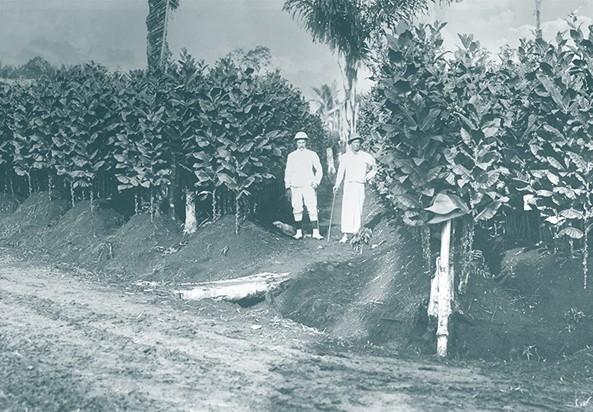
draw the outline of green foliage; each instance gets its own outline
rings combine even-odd
[[[55,76],[28,86],[15,85],[0,87],[0,164],[5,174],[0,179],[21,179],[19,184],[27,183],[29,192],[31,176],[35,173],[39,180],[48,182],[54,177],[63,179],[77,196],[99,196],[120,191],[121,195],[151,199],[151,204],[159,202],[174,186],[204,194],[221,189],[247,209],[254,196],[282,173],[284,160],[293,145],[292,137],[297,130],[305,130],[312,138],[314,146],[326,137],[319,118],[309,113],[309,108],[302,95],[275,71],[259,74],[249,67],[238,66],[230,59],[223,59],[210,68],[183,52],[179,61],[169,67],[168,73],[137,71],[124,75],[109,72],[97,65],[78,66],[58,71]]]
[[[586,34],[573,16],[568,37],[560,32],[553,43],[541,39],[523,40],[516,50],[505,48],[495,63],[470,35],[460,35],[461,45],[452,58],[445,58],[440,34],[443,24],[403,28],[388,39],[382,62],[375,70],[376,86],[365,100],[360,131],[375,145],[382,167],[376,185],[384,200],[401,211],[403,221],[410,225],[437,223],[467,214],[464,225],[498,220],[502,206],[523,207],[523,196],[527,195],[558,238],[581,242],[586,286],[589,231],[593,214],[593,142],[593,26]]]
[[[45,76],[51,76],[55,75],[57,68],[40,56],[37,56],[32,58],[21,66],[4,65],[0,63],[0,79],[38,79]]]
[[[453,139],[452,132],[455,120],[448,109],[451,104],[447,96],[445,79],[441,74],[445,62],[439,46],[442,42],[439,32],[441,27],[421,26],[414,29],[407,29],[395,36],[389,38],[389,49],[377,83],[375,98],[378,104],[373,118],[381,120],[370,127],[370,139],[378,145],[378,159],[384,165],[377,181],[377,188],[384,198],[395,207],[403,211],[403,222],[412,225],[422,225],[430,219],[430,214],[423,209],[430,205],[436,194],[454,186],[445,179],[449,176],[445,150]]]
[[[300,19],[316,41],[328,44],[331,48],[343,54],[348,61],[360,62],[367,58],[373,34],[380,32],[387,27],[391,27],[403,20],[409,20],[417,13],[427,10],[427,6],[435,1],[427,0],[373,0],[369,1],[349,0],[285,0],[283,9]]]

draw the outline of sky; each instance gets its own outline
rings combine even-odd
[[[69,64],[95,61],[115,70],[126,70],[145,67],[146,32],[145,21],[148,9],[146,0],[0,0],[0,63],[18,65],[38,55],[55,64]],[[313,43],[309,34],[282,9],[283,0],[181,0],[181,7],[173,13],[169,26],[169,44],[175,56],[183,47],[196,57],[210,63],[237,48],[249,49],[261,45],[270,47],[273,57],[272,64],[309,97],[313,95],[312,88],[336,80],[339,85],[342,80],[336,56],[325,45]],[[446,7],[433,7],[424,20],[436,19],[448,22],[444,32],[445,45],[453,50],[458,42],[457,33],[473,33],[485,48],[495,51],[504,43],[516,44],[520,37],[529,36],[535,25],[534,9],[535,0],[464,0]],[[557,30],[565,27],[564,20],[574,10],[588,24],[593,24],[593,0],[542,0],[542,24],[544,36],[551,37]],[[367,89],[370,83],[363,78],[360,86]]]

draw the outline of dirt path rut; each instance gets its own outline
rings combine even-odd
[[[540,388],[528,379],[530,391],[516,389],[518,384],[499,374],[489,374],[478,368],[460,367],[337,351],[317,332],[276,316],[263,306],[244,310],[229,304],[185,304],[170,298],[86,282],[52,269],[31,266],[3,255],[0,263],[0,410],[214,410],[383,410],[387,411],[450,410],[571,410],[575,400],[574,389],[559,384],[552,388],[543,381]]]

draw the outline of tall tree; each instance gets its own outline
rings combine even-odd
[[[251,67],[258,75],[270,68],[272,56],[270,49],[265,46],[259,45],[252,49],[246,50],[239,48],[235,49],[225,56],[232,60],[234,64],[240,67]]]
[[[428,4],[436,2],[448,3],[448,1],[434,0],[285,0],[283,9],[302,22],[306,29],[311,33],[314,41],[325,43],[333,50],[337,51],[342,62],[341,67],[344,75],[345,107],[345,124],[341,135],[342,140],[347,140],[356,130],[356,125],[358,106],[356,91],[359,70],[362,64],[369,55],[370,45],[374,35],[386,28],[391,27],[399,21],[411,19],[416,13],[427,10]]]
[[[149,12],[146,20],[147,30],[147,61],[149,70],[154,70],[163,66],[169,54],[169,50],[167,42],[168,19],[171,12],[179,7],[180,0],[148,0]]]
[[[339,99],[337,86],[335,81],[330,85],[324,84],[319,87],[313,88],[316,95],[314,102],[318,106],[315,112],[323,122],[329,132],[330,141],[326,150],[327,170],[330,175],[335,173],[333,145],[339,140],[339,133],[342,122],[344,109]]]

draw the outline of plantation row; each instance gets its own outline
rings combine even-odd
[[[442,49],[441,25],[422,25],[416,28],[403,28],[388,40],[388,49],[375,69],[376,85],[362,107],[361,130],[377,149],[383,167],[376,187],[388,204],[402,211],[402,219],[406,224],[420,226],[456,219],[461,236],[457,250],[462,251],[462,279],[467,277],[472,257],[474,223],[484,224],[495,230],[502,227],[505,210],[537,209],[555,237],[582,251],[586,288],[587,280],[588,240],[593,219],[593,27],[584,33],[572,18],[569,33],[560,33],[552,43],[541,39],[524,40],[517,49],[507,48],[495,59],[490,57],[471,36],[460,35],[462,45],[452,57]],[[425,228],[425,249],[429,249],[428,232]]]
[[[306,130],[318,145],[325,137],[319,118],[310,114],[308,105],[300,93],[276,72],[261,73],[255,69],[238,64],[229,58],[219,60],[212,68],[197,62],[187,54],[183,54],[178,62],[169,66],[166,73],[131,72],[127,74],[110,73],[100,66],[88,65],[63,69],[30,85],[0,87],[0,188],[26,195],[33,190],[64,190],[70,198],[106,198],[116,194],[133,199],[137,211],[143,198],[153,214],[168,197],[172,205],[183,197],[179,194],[198,195],[210,199],[214,218],[222,212],[216,205],[223,193],[234,202],[234,212],[251,209],[257,196],[266,190],[266,184],[282,173],[284,160],[293,143],[292,138],[296,130]]]

